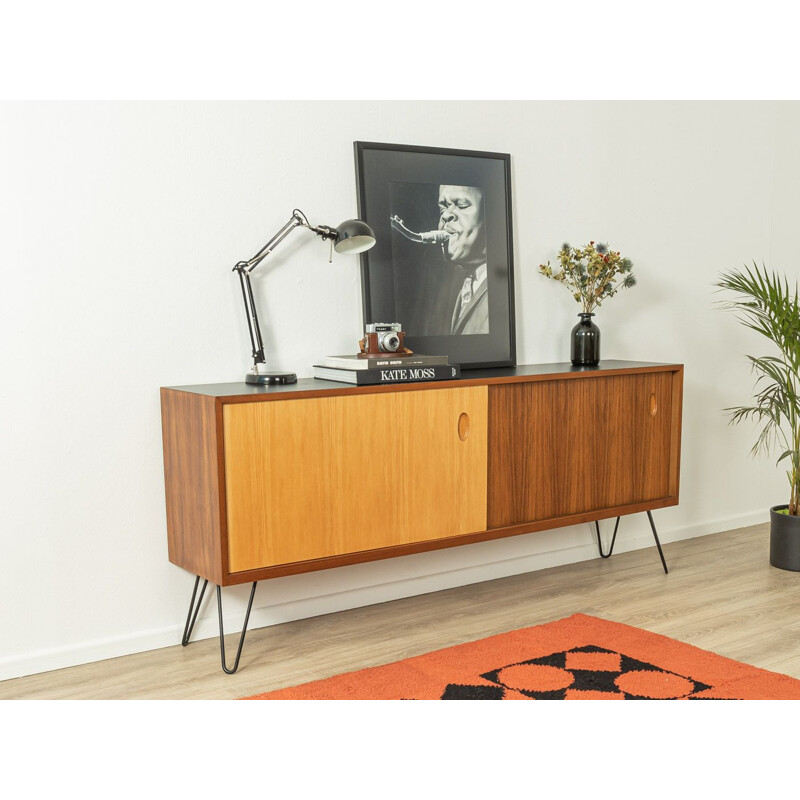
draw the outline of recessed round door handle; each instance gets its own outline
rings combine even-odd
[[[650,413],[651,417],[655,417],[658,410],[658,405],[656,395],[653,393],[651,393],[650,398]]]
[[[469,437],[470,429],[470,420],[469,415],[465,412],[463,412],[459,415],[457,428],[460,441],[465,441]]]

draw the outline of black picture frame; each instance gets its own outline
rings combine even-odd
[[[377,245],[361,255],[363,323],[394,322],[403,325],[406,347],[420,354],[447,355],[451,364],[459,364],[463,370],[516,365],[510,154],[419,146],[355,141],[355,151],[358,215],[374,229]]]

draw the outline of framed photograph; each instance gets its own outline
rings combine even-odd
[[[373,228],[377,241],[373,249],[361,254],[363,310],[364,323],[400,323],[405,334],[405,345],[416,353],[448,356],[450,364],[458,364],[463,369],[516,365],[515,341],[510,166],[509,154],[355,141],[355,154],[359,217]]]

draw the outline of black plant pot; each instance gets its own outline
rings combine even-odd
[[[800,516],[795,516],[779,513],[779,509],[787,509],[788,505],[781,505],[771,508],[770,513],[771,522],[770,535],[770,564],[781,569],[800,572]]]
[[[578,313],[581,321],[571,330],[571,361],[574,366],[595,366],[599,364],[600,356],[600,330],[592,321],[593,313]]]

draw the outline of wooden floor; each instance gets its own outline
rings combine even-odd
[[[220,670],[218,639],[214,638],[72,668],[0,682],[0,699],[232,699],[370,666],[378,665],[513,629],[551,621],[579,612],[641,627],[747,663],[800,678],[800,574],[769,566],[768,525],[764,524],[665,545],[664,550],[671,573],[664,575],[655,547],[601,559],[529,573],[248,632],[239,671],[230,677]],[[237,633],[226,640],[229,661],[235,652]]]

